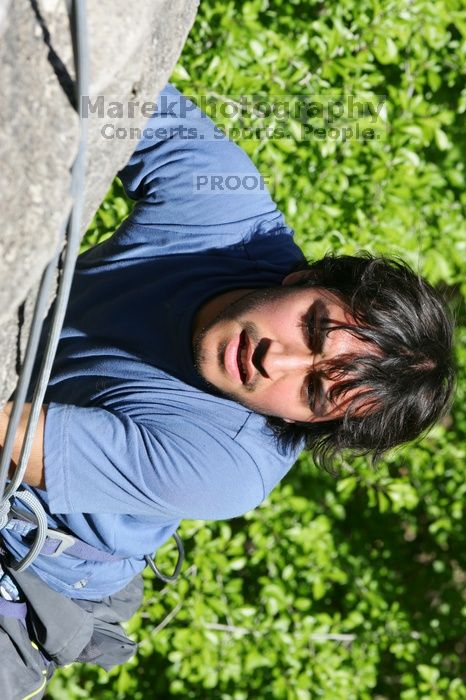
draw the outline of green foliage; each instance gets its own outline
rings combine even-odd
[[[466,435],[466,392],[462,368],[456,403],[449,417],[425,439],[389,454],[376,471],[361,459],[342,463],[339,480],[317,471],[306,454],[261,507],[230,523],[184,522],[181,533],[187,545],[187,561],[180,582],[162,588],[146,573],[146,605],[127,627],[140,644],[137,659],[109,674],[90,666],[72,666],[58,674],[49,695],[56,700],[93,697],[108,700],[182,697],[221,700],[370,700],[460,700],[465,698],[466,541],[464,527]],[[374,139],[303,139],[300,119],[286,121],[287,137],[252,138],[251,128],[278,125],[275,118],[247,112],[221,120],[226,130],[241,126],[238,142],[253,157],[308,257],[316,258],[330,250],[350,254],[362,249],[403,257],[433,282],[451,286],[458,317],[458,365],[466,365],[466,334],[464,310],[466,255],[464,156],[466,9],[460,0],[372,0],[317,0],[225,0],[203,4],[172,80],[187,94],[207,99],[206,111],[213,114],[226,101],[248,94],[274,101],[282,96],[318,98],[324,103],[336,95],[355,95],[382,107]],[[116,183],[92,224],[86,247],[107,236],[130,210]],[[158,554],[163,566],[174,566],[170,543]]]
[[[81,252],[85,251],[99,243],[103,242],[112,235],[120,224],[130,213],[134,205],[134,201],[126,197],[122,184],[118,179],[115,179],[99,209],[90,225],[82,242],[81,247]]]
[[[203,7],[180,69],[173,74],[176,84],[188,94],[216,98],[213,107],[218,109],[219,102],[243,95],[262,96],[270,101],[299,95],[328,102],[337,95],[354,96],[374,105],[383,104],[375,140],[299,139],[300,123],[289,120],[290,139],[239,139],[239,143],[253,158],[262,173],[271,179],[273,196],[296,230],[297,238],[308,256],[315,258],[334,248],[348,254],[362,248],[401,255],[435,281],[464,282],[465,241],[464,206],[464,114],[466,107],[466,90],[464,86],[466,13],[460,2],[397,1],[386,3],[346,0],[335,2],[230,2]],[[244,114],[228,125],[261,126],[274,122]]]

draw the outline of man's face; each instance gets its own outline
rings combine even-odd
[[[334,419],[342,416],[348,403],[354,396],[354,390],[338,398],[336,404],[329,401],[328,394],[336,380],[327,379],[322,371],[323,363],[345,356],[359,356],[371,353],[367,344],[345,329],[328,327],[356,323],[337,296],[321,288],[280,287],[266,290],[243,290],[244,294],[224,307],[212,317],[204,316],[202,328],[194,327],[194,353],[196,368],[203,378],[222,394],[261,414],[278,417],[288,421],[316,422]]]

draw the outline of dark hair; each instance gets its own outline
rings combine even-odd
[[[415,438],[432,426],[448,409],[453,394],[455,377],[452,346],[454,324],[445,301],[440,293],[402,261],[363,254],[356,256],[327,256],[320,260],[300,267],[307,273],[296,285],[312,287],[319,286],[338,295],[355,319],[356,325],[338,325],[372,345],[372,353],[357,358],[344,356],[325,365],[324,372],[327,378],[336,380],[329,395],[331,401],[353,388],[362,388],[349,403],[342,418],[318,423],[287,423],[278,418],[268,417],[268,423],[281,445],[296,446],[303,440],[318,464],[330,469],[337,454],[349,448],[354,454],[371,454],[376,461],[385,450]]]

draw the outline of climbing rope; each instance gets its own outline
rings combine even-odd
[[[28,567],[40,553],[46,537],[47,521],[45,512],[39,500],[31,493],[25,490],[17,491],[23,480],[54,360],[67,307],[76,260],[79,250],[87,148],[87,122],[82,113],[82,97],[89,94],[89,77],[88,40],[85,0],[67,0],[66,4],[69,17],[73,48],[76,79],[75,86],[77,109],[79,115],[80,131],[78,152],[72,167],[71,178],[72,207],[66,226],[62,226],[56,254],[45,270],[41,280],[23,364],[20,374],[2,452],[0,463],[0,528],[6,526],[12,498],[17,498],[29,506],[37,523],[35,540],[28,554],[21,560],[12,564],[15,570],[22,571]],[[56,272],[60,268],[58,288],[50,323],[45,349],[31,404],[31,409],[16,469],[9,485],[5,490],[11,460],[16,432],[23,412],[35,362],[44,319]],[[62,256],[63,238],[65,242],[65,250]]]
[[[83,97],[89,95],[89,76],[88,37],[85,0],[66,0],[72,40],[76,79],[75,84],[75,95],[80,127],[79,147],[71,172],[71,186],[72,208],[67,222],[60,232],[56,254],[43,273],[37,297],[23,364],[19,377],[0,461],[0,530],[7,526],[11,513],[11,502],[15,497],[29,507],[36,526],[35,539],[26,556],[21,560],[12,564],[13,570],[23,571],[35,560],[43,548],[48,533],[46,513],[39,499],[32,493],[26,490],[18,490],[24,477],[60,336],[68,303],[76,261],[79,251],[84,189],[88,134],[87,121],[82,112]],[[9,484],[6,488],[16,432],[24,409],[38,350],[44,319],[57,270],[59,274],[58,288],[49,326],[46,344],[31,403],[31,408],[17,466]],[[178,551],[178,560],[172,575],[162,574],[151,557],[145,557],[146,563],[161,580],[172,583],[178,576],[184,559],[184,548],[179,536],[175,531],[174,536]],[[66,246],[62,255],[63,242]]]

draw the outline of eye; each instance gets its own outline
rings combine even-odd
[[[306,379],[306,394],[307,402],[311,409],[314,410],[318,389],[317,383],[318,381],[313,371]]]

